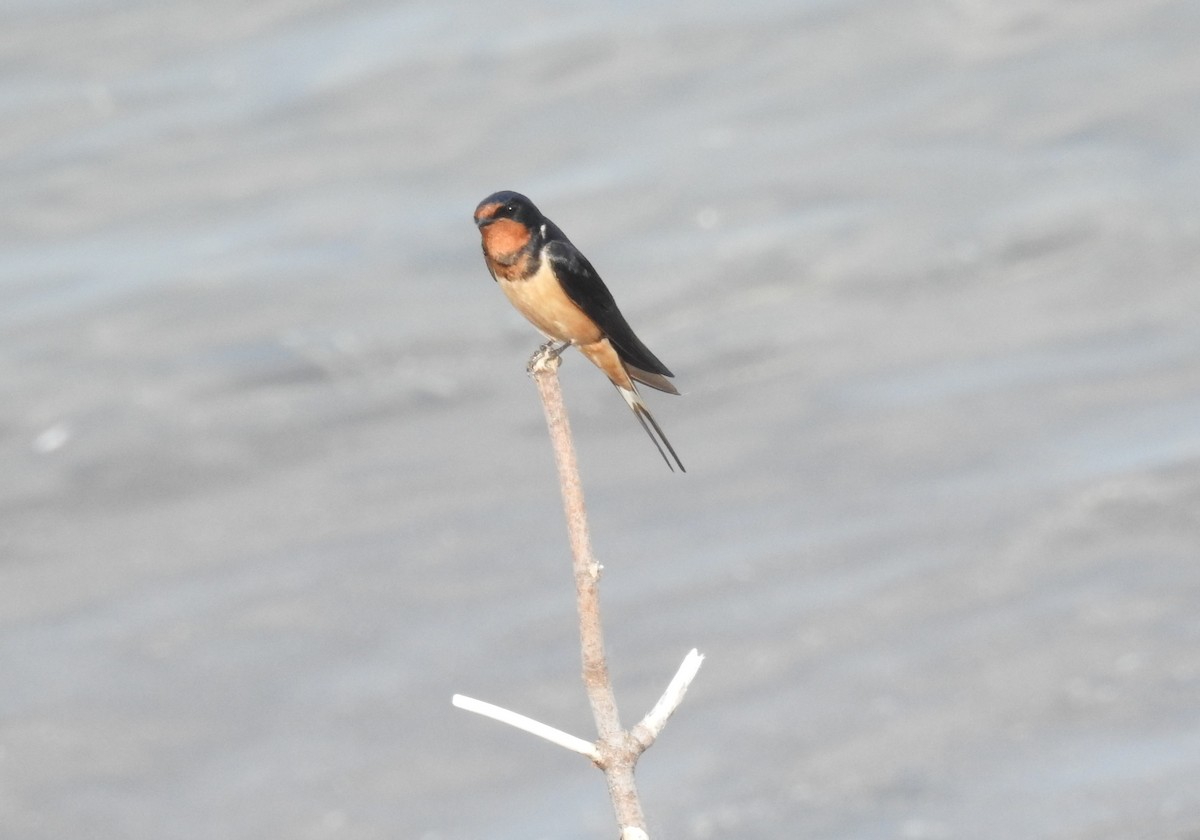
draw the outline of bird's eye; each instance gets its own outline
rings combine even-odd
[[[516,209],[515,205],[509,204],[503,208],[503,212],[508,215],[515,215]]]

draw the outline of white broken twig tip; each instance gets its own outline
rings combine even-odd
[[[667,721],[681,703],[691,683],[701,667],[704,656],[693,648],[686,656],[678,670],[659,700],[633,731],[635,738],[645,747],[649,747],[662,731]]]
[[[462,695],[456,694],[452,697],[452,704],[456,707],[499,721],[539,737],[589,758],[593,761],[599,761],[600,756],[595,744],[579,738],[528,717],[492,704]]]
[[[649,835],[644,831],[637,827],[627,826],[621,831],[620,840],[649,840]]]

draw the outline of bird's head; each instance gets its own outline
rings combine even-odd
[[[474,214],[474,220],[477,227],[481,229],[503,220],[510,220],[531,229],[536,228],[541,222],[541,214],[531,200],[519,193],[511,191],[499,191],[485,198],[477,207]]]

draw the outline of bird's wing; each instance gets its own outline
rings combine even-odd
[[[670,377],[672,373],[637,337],[618,308],[613,297],[598,274],[587,259],[558,229],[554,228],[542,253],[543,258],[549,260],[567,296],[589,317],[595,322],[617,351],[622,361],[644,371]]]

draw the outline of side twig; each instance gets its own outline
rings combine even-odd
[[[601,759],[595,744],[520,714],[495,705],[456,693],[452,698],[452,704],[456,707],[502,722],[542,738],[565,748],[581,754],[595,762]]]

